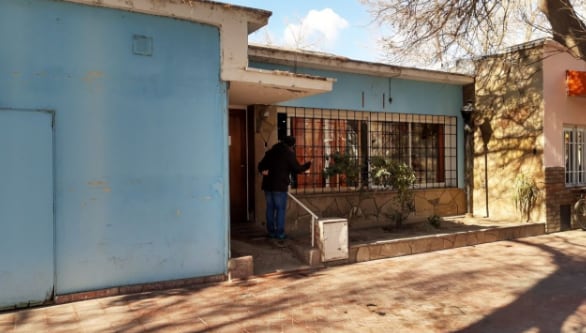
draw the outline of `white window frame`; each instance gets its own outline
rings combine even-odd
[[[586,153],[586,126],[564,126],[563,137],[565,176],[565,184],[569,187],[586,185],[586,169],[584,165]],[[569,134],[569,141],[566,141],[566,135]]]

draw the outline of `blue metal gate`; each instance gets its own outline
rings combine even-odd
[[[53,114],[45,111],[13,110],[0,110],[0,308],[24,307],[43,303],[53,297],[54,277],[54,210],[53,200],[54,196],[53,167]]]

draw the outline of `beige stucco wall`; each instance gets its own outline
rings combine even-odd
[[[540,188],[543,188],[543,164],[544,142],[543,138],[544,116],[542,99],[543,73],[541,66],[541,48],[532,48],[487,58],[480,62],[476,83],[476,104],[477,112],[475,119],[477,127],[475,134],[473,182],[473,196],[474,216],[488,216],[496,218],[521,220],[520,214],[516,209],[513,198],[515,180],[522,174],[535,180]],[[544,201],[541,197],[531,216],[532,221],[544,221]],[[492,135],[485,148],[482,129],[489,125],[492,130]],[[486,194],[488,194],[488,211],[486,203]]]
[[[575,59],[556,43],[552,41],[546,41],[526,48],[520,48],[509,53],[484,59],[480,64],[476,85],[477,124],[489,123],[494,132],[485,152],[480,128],[475,133],[474,182],[473,198],[475,215],[486,216],[486,194],[488,194],[488,213],[491,217],[523,220],[515,207],[513,198],[516,178],[522,174],[535,180],[541,192],[536,207],[532,212],[531,220],[535,222],[545,222],[547,233],[562,230],[570,225],[568,213],[577,195],[565,185],[563,126],[586,125],[586,98],[566,96],[565,76],[568,69],[586,71],[586,62]],[[484,181],[485,170],[488,170],[488,182]]]
[[[577,125],[586,126],[586,97],[568,97],[566,93],[566,70],[573,70],[586,71],[586,62],[575,58],[564,52],[563,48],[554,42],[547,42],[545,49],[545,56],[543,62],[544,82],[543,80],[544,92],[544,116],[547,126],[544,127],[545,152],[544,157],[544,163],[545,167],[565,167],[564,162],[564,152],[563,131],[564,125]]]

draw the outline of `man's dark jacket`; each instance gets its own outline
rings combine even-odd
[[[294,151],[289,146],[282,142],[276,144],[265,153],[265,155],[258,165],[258,171],[268,170],[268,175],[263,177],[261,190],[273,192],[287,192],[290,181],[290,174],[296,174],[304,172],[310,168],[311,162],[300,165],[296,158]]]

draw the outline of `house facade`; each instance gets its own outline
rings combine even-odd
[[[141,290],[138,286],[168,281],[175,287],[191,281],[218,281],[226,278],[230,256],[230,235],[233,224],[248,221],[263,224],[264,202],[255,168],[265,150],[285,134],[298,137],[298,159],[314,161],[311,172],[298,178],[292,192],[321,216],[347,216],[356,227],[389,224],[392,193],[369,183],[368,162],[371,156],[396,156],[416,169],[417,183],[414,218],[465,213],[462,121],[463,87],[474,82],[469,76],[367,63],[330,55],[248,46],[247,35],[266,24],[271,12],[207,1],[94,0],[6,0],[0,2],[0,149],[4,162],[0,164],[0,286],[0,309],[41,304],[81,293],[105,291],[98,295]],[[337,152],[359,167],[358,178],[324,174]],[[308,232],[308,214],[291,203],[288,215],[288,232]]]
[[[308,173],[297,176],[290,192],[320,218],[337,217],[347,218],[352,228],[394,225],[393,215],[397,213],[397,203],[393,200],[395,193],[373,183],[371,175],[372,161],[377,158],[388,158],[401,161],[414,169],[416,177],[414,211],[409,215],[409,220],[424,220],[434,215],[441,216],[466,214],[466,197],[464,179],[463,121],[461,115],[464,87],[473,84],[473,78],[469,76],[364,62],[328,54],[252,46],[249,50],[251,66],[259,68],[334,78],[335,82],[331,92],[270,105],[260,105],[252,107],[255,122],[254,137],[255,160],[260,160],[266,150],[286,135],[294,135],[297,141],[296,152],[299,161],[313,161]],[[309,233],[312,215],[299,205],[290,201],[287,212],[287,233]],[[257,212],[255,221],[264,226],[264,202],[258,175],[254,175],[256,205],[249,207]],[[335,174],[328,174],[328,170],[334,170],[341,165],[347,169]]]
[[[514,204],[515,185],[521,177],[535,182],[539,192],[535,207],[531,210],[529,220],[546,223],[546,232],[554,232],[573,228],[573,205],[577,198],[580,189],[586,185],[585,171],[583,167],[586,99],[583,91],[586,63],[573,57],[559,44],[550,40],[544,40],[520,46],[505,53],[484,58],[479,63],[479,71],[476,78],[475,127],[473,211],[475,215],[507,219],[524,219]]]

